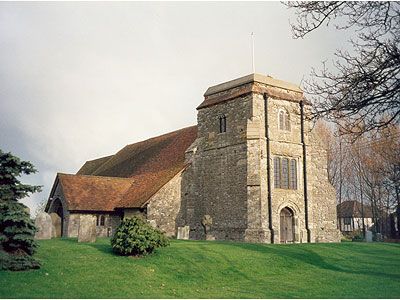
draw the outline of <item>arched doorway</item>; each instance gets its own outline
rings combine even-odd
[[[290,208],[286,207],[281,210],[280,215],[280,243],[293,243],[294,241],[294,221],[293,212]]]

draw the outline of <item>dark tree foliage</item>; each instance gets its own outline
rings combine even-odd
[[[314,98],[315,106],[314,118],[323,117],[341,126],[344,119],[353,126],[341,129],[348,133],[353,133],[358,136],[366,132],[388,126],[390,124],[399,124],[400,116],[400,2],[372,2],[368,1],[356,2],[313,2],[299,1],[286,3],[287,7],[295,9],[297,20],[296,24],[291,24],[294,38],[302,38],[324,24],[333,26],[339,30],[353,29],[356,33],[356,37],[349,41],[353,47],[353,52],[337,50],[335,54],[336,58],[333,70],[328,70],[324,62],[323,70],[316,72],[313,68],[310,79],[304,83],[304,90]]]
[[[150,254],[156,247],[165,247],[170,244],[169,239],[161,232],[155,229],[138,215],[131,218],[124,218],[116,230],[115,234],[111,240],[111,244],[114,252],[120,255],[127,256],[125,255],[142,256]]]
[[[40,267],[40,262],[32,256],[37,250],[38,244],[34,239],[35,232],[37,231],[33,221],[25,210],[25,206],[17,201],[31,193],[42,190],[40,186],[34,186],[23,184],[16,178],[23,174],[29,174],[37,172],[31,163],[23,161],[9,153],[5,153],[0,149],[0,269],[9,270],[24,270]]]
[[[31,163],[27,161],[22,161],[17,157],[14,156],[10,153],[5,153],[0,149],[0,200],[7,201],[11,200],[15,201],[22,198],[26,197],[29,193],[40,192],[42,187],[38,186],[34,186],[23,184],[16,178],[23,174],[27,175],[38,172]]]

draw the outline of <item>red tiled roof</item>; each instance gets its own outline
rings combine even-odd
[[[372,209],[370,205],[364,204],[362,209],[361,204],[361,203],[357,201],[345,201],[338,205],[337,206],[338,217],[361,217],[363,211],[364,218],[372,218]]]
[[[94,160],[86,161],[85,163],[79,170],[76,174],[79,175],[90,175],[94,173],[97,169],[113,156],[114,155],[109,155],[111,156],[108,156],[100,158]]]
[[[90,210],[111,211],[117,208],[129,208],[142,207],[161,187],[167,183],[179,172],[186,167],[184,160],[185,151],[194,141],[197,137],[197,126],[192,126],[140,142],[128,145],[114,155],[88,161],[82,166],[76,175],[58,174],[57,177],[61,185],[69,210]],[[51,193],[54,192],[55,184]]]
[[[120,200],[123,194],[128,190],[132,183],[133,179],[131,178],[116,178],[95,176],[62,174],[58,172],[57,177],[58,181],[61,186],[62,191],[69,210],[84,210],[107,211],[113,211],[116,205]]]
[[[144,205],[149,198],[186,166],[184,162],[184,154],[186,150],[194,141],[197,137],[197,126],[192,126],[152,139],[125,147],[122,151],[126,148],[130,147],[129,151],[136,154],[129,160],[134,166],[133,172],[129,175],[135,180],[133,184],[123,197],[117,206],[121,208],[136,207],[140,207]]]

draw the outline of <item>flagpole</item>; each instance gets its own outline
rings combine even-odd
[[[252,43],[252,70],[254,74],[255,72],[255,62],[254,47],[254,35],[252,31],[251,35]]]

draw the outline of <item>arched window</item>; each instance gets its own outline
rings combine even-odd
[[[104,215],[101,215],[100,220],[100,226],[104,226],[105,224],[105,219]]]
[[[219,133],[227,132],[226,131],[226,116],[219,116]]]
[[[289,113],[285,110],[279,110],[278,117],[279,128],[280,130],[289,131],[291,130],[290,125],[290,117]]]

